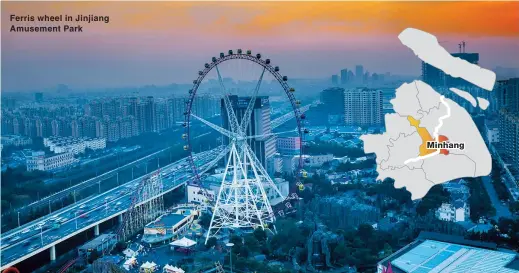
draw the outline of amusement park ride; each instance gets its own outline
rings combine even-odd
[[[193,117],[221,134],[228,139],[228,144],[216,158],[215,163],[224,158],[226,162],[220,188],[215,202],[206,195],[213,208],[212,218],[206,237],[206,244],[208,239],[222,229],[231,229],[244,228],[254,229],[258,227],[267,228],[275,221],[275,216],[266,193],[266,188],[273,189],[280,198],[287,198],[278,189],[248,143],[248,139],[265,138],[287,132],[253,135],[248,135],[253,110],[266,70],[270,73],[280,84],[292,106],[297,125],[296,131],[302,139],[302,121],[304,117],[300,110],[301,102],[295,99],[294,95],[295,89],[288,86],[287,82],[288,78],[280,75],[278,66],[272,67],[270,59],[261,60],[261,54],[253,55],[250,49],[245,53],[239,48],[235,54],[231,49],[227,55],[221,52],[219,58],[213,57],[211,63],[206,63],[203,70],[199,71],[199,77],[193,81],[193,87],[189,92],[190,97],[187,103],[184,126],[185,130],[183,137],[186,141],[185,150],[191,151],[190,138],[190,119]],[[237,112],[233,107],[229,98],[229,93],[224,84],[218,65],[230,60],[245,60],[260,65],[263,69],[243,116],[238,119]],[[228,129],[218,126],[191,113],[192,108],[198,88],[205,77],[212,69],[216,70],[226,116]],[[197,168],[191,153],[190,160],[196,182],[202,184]],[[302,169],[302,147],[301,145],[298,169],[298,174]],[[205,189],[203,184],[201,189]]]

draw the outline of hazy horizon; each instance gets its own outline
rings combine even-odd
[[[485,68],[506,67],[517,67],[519,63],[519,25],[513,23],[519,21],[519,2],[330,2],[326,3],[304,2],[222,2],[154,2],[150,3],[134,2],[2,2],[2,90],[44,90],[63,83],[73,89],[112,88],[130,86],[182,84],[191,82],[205,63],[221,52],[239,48],[260,53],[282,68],[283,74],[293,78],[325,79],[345,68],[352,69],[358,64],[363,64],[365,71],[403,75],[419,75],[421,71],[420,60],[398,40],[397,35],[407,27],[414,27],[434,34],[445,48],[451,52],[458,52],[458,42],[467,41],[467,52],[480,52],[480,65]],[[14,24],[18,26],[23,24],[8,21],[11,15],[50,15],[69,14],[73,16],[81,13],[110,16],[109,24],[95,22],[84,25],[84,33],[11,33],[8,29]]]

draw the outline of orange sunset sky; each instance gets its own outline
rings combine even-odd
[[[80,88],[151,84],[188,83],[205,62],[222,51],[240,48],[258,51],[282,64],[287,74],[299,78],[325,78],[343,68],[352,68],[357,64],[362,64],[371,72],[390,72],[396,74],[419,75],[419,60],[398,40],[397,35],[407,27],[417,28],[434,34],[450,52],[456,52],[458,43],[463,40],[467,42],[467,52],[479,52],[482,66],[492,69],[496,67],[519,67],[519,2],[41,2],[2,2],[2,89],[25,90],[49,87],[61,83]],[[9,20],[12,14],[19,15],[100,15],[111,16],[108,24],[97,22],[83,25],[83,33],[20,33],[8,32],[12,25],[41,25],[40,22],[13,22]]]

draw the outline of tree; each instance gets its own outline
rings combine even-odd
[[[199,223],[203,228],[208,229],[211,221],[212,215],[211,215],[207,213],[204,213],[200,216]]]
[[[255,229],[253,233],[258,242],[264,242],[267,238],[267,234],[265,230],[259,227]]]
[[[367,242],[369,238],[370,238],[373,236],[374,230],[372,226],[368,224],[360,224],[358,228],[358,234],[361,239],[365,242]]]
[[[120,252],[124,251],[127,247],[127,246],[126,242],[117,242],[116,247],[115,247],[118,252]]]
[[[384,243],[384,256],[388,256],[392,254],[393,253],[393,249],[392,249],[391,245],[387,244],[389,243]]]
[[[514,201],[509,204],[510,211],[513,213],[519,213],[519,201]]]
[[[217,242],[217,241],[216,237],[210,237],[207,242],[205,246],[206,246],[207,249],[209,249],[213,247],[214,246],[216,246]]]
[[[338,263],[343,264],[345,263],[344,259],[349,255],[348,250],[348,249],[344,243],[345,242],[341,242],[334,248],[331,254],[331,259],[333,263]]]
[[[244,246],[250,250],[250,252],[254,252],[259,251],[260,247],[260,244],[258,240],[255,236],[254,234],[249,234],[244,237]]]
[[[443,188],[443,186],[438,184],[434,186],[429,190],[428,194],[424,196],[418,205],[416,211],[419,215],[423,216],[432,211],[433,212],[437,210],[442,204],[442,203],[446,203],[450,201],[450,195],[448,191]]]

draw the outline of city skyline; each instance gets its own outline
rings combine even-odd
[[[73,88],[89,88],[135,86],[150,84],[162,85],[191,82],[197,71],[214,56],[229,49],[244,48],[259,52],[281,66],[284,72],[292,78],[327,78],[345,68],[352,69],[359,63],[368,71],[380,73],[389,72],[402,75],[420,75],[421,64],[409,50],[400,44],[396,35],[409,26],[433,33],[448,51],[457,52],[457,44],[463,40],[467,42],[467,52],[480,52],[482,66],[493,70],[496,66],[513,67],[519,63],[519,26],[513,23],[519,21],[519,2],[435,2],[405,3],[385,2],[379,3],[341,2],[325,3],[303,2],[232,3],[156,2],[152,4],[135,2],[117,3],[48,3],[2,3],[3,26],[2,65],[10,69],[4,69],[2,91],[43,89],[65,84]],[[110,16],[110,23],[94,22],[84,25],[84,33],[10,33],[5,29],[18,22],[9,22],[9,15],[50,15],[69,14],[76,17],[78,13]]]

